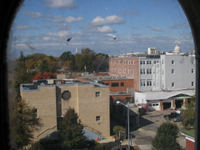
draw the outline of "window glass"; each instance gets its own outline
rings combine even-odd
[[[121,82],[121,86],[124,86],[124,82]]]
[[[119,85],[119,83],[112,83],[111,86],[114,87],[118,87]]]

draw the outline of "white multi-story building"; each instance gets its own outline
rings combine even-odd
[[[174,49],[173,53],[161,53],[156,51],[156,48],[148,48],[148,54],[146,53],[142,55],[131,55],[131,57],[126,55],[123,57],[118,58],[114,58],[110,60],[110,75],[116,75],[134,77],[134,86],[135,92],[140,93],[138,98],[136,98],[136,102],[141,103],[146,103],[151,101],[156,100],[156,103],[151,106],[155,106],[157,110],[161,108],[161,105],[164,105],[164,101],[171,109],[175,105],[179,105],[185,102],[185,99],[178,98],[174,99],[169,96],[186,95],[191,96],[193,92],[188,92],[188,90],[194,91],[195,87],[195,57],[194,53],[189,54],[187,53],[181,53],[180,49],[177,44]],[[149,92],[154,92],[153,95],[159,94],[159,99],[155,99],[149,98],[153,96],[147,96]],[[167,94],[165,92],[176,92],[174,93]],[[176,102],[178,99],[182,101],[180,103]],[[119,70],[123,70],[123,72],[119,72]],[[166,94],[162,94],[161,93],[162,91]],[[187,92],[183,91],[187,89]],[[168,95],[165,98],[164,95]],[[160,105],[160,100],[162,102]]]

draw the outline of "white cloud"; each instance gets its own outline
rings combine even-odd
[[[102,26],[104,27],[99,28],[101,27],[98,27],[92,30],[94,32],[108,33],[116,32],[113,30],[114,29],[108,26]]]
[[[151,29],[155,31],[162,31],[164,30],[159,27],[154,27],[146,26],[146,27]]]
[[[100,16],[98,16],[94,19],[93,19],[91,23],[88,24],[90,25],[99,26],[107,24],[121,24],[125,23],[125,20],[122,18],[118,16],[114,15],[110,16],[107,16],[105,19]]]
[[[33,18],[42,18],[44,16],[40,13],[38,12],[34,13],[36,12],[23,12],[23,14],[29,16]]]
[[[116,36],[112,34],[107,34],[107,35],[112,37],[115,38]]]
[[[84,17],[80,17],[76,18],[70,16],[65,18],[64,18],[61,16],[56,16],[56,17],[49,19],[47,19],[47,21],[56,22],[60,22],[58,23],[65,22],[71,22],[69,23],[73,22],[76,22],[84,20]]]
[[[20,30],[29,29],[31,28],[27,25],[22,25],[24,26],[17,26],[16,29]]]
[[[57,33],[53,33],[49,32],[48,31],[47,36],[69,36],[70,35],[69,31],[60,31]]]
[[[73,9],[77,8],[77,6],[73,4],[75,0],[46,0],[47,6],[53,8],[66,8]]]

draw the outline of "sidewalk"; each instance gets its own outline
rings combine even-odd
[[[111,136],[109,137],[107,137],[100,141],[98,141],[98,143],[102,143],[105,144],[106,150],[109,150],[114,147],[120,145],[128,145],[128,139],[123,140],[125,141],[120,142],[120,140],[116,140]],[[132,142],[130,138],[130,145],[133,146],[137,146],[133,141],[132,139]]]

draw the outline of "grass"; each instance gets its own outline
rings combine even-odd
[[[195,129],[190,129],[192,130],[186,130],[182,133],[184,133],[190,136],[195,137]]]

